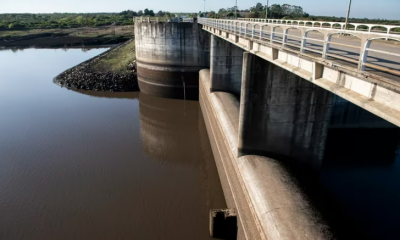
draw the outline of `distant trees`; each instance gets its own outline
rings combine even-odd
[[[147,9],[145,9],[143,14],[145,15],[143,16],[155,16],[154,12],[152,11],[154,10],[150,10],[146,8]]]
[[[157,12],[156,16],[162,17],[166,14],[164,12],[160,10],[160,11]]]
[[[208,18],[216,18],[219,16],[215,13],[217,12],[211,11],[209,12],[207,12],[206,15]]]
[[[281,5],[277,4],[274,4],[269,7],[268,12],[268,16],[271,18],[279,18],[277,19],[284,18],[291,18],[308,17],[309,15],[305,12],[304,12],[302,7],[294,5],[285,4]]]
[[[195,13],[172,13],[159,10],[156,14],[152,9],[146,9],[138,11],[126,10],[119,13],[64,13],[42,14],[0,14],[0,30],[12,29],[51,28],[70,28],[88,26],[101,26],[113,24],[120,25],[129,25],[133,24],[132,17],[151,17],[155,16],[159,17],[172,18],[176,16],[187,16],[192,17],[199,16],[203,17],[205,13],[208,18],[233,18],[236,9],[238,17],[259,18],[265,18],[266,8],[262,3],[258,3],[249,9],[243,9],[239,10],[234,7],[228,8],[222,8],[217,12],[212,11],[204,13],[203,12]],[[268,7],[268,18],[281,19],[292,19],[313,20],[337,22],[344,22],[346,18],[341,18],[325,16],[311,16],[303,10],[301,6],[286,4],[274,4]],[[355,19],[353,18],[349,20],[354,23],[368,23],[394,25],[400,25],[400,20],[391,21],[382,19]]]
[[[158,17],[162,17],[171,18],[175,17],[175,14],[173,14],[169,12],[168,12],[161,11],[157,12],[156,16]]]
[[[119,14],[122,15],[123,15],[131,18],[139,15],[138,14],[138,13],[134,11],[128,10],[124,11],[123,11]]]
[[[91,27],[109,25],[114,23],[117,25],[129,25],[133,24],[132,18],[139,16],[155,16],[154,10],[146,9],[143,11],[141,10],[137,12],[130,10],[126,10],[119,13],[64,13],[42,14],[0,14],[0,29],[29,29],[36,28],[40,29],[53,28],[68,28],[89,26]],[[174,15],[168,12],[168,16],[172,16]]]

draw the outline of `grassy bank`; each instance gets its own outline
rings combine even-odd
[[[130,41],[130,42],[115,50],[110,52],[94,64],[92,66],[93,71],[106,72],[110,71],[116,73],[125,73],[131,70],[130,64],[133,65],[135,58],[135,41]]]

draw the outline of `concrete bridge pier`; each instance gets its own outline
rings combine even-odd
[[[238,156],[251,155],[261,155],[281,159],[290,159],[316,168],[320,166],[323,157],[326,137],[330,119],[333,94],[308,81],[302,79],[294,74],[258,57],[246,51],[243,56],[243,69],[239,123]]]
[[[244,50],[217,36],[211,34],[210,62],[211,92],[219,91],[231,93],[239,97],[241,91],[243,55]]]

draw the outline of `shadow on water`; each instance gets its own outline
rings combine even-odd
[[[317,187],[317,193],[313,196],[316,200],[318,206],[338,239],[400,239],[400,233],[397,226],[400,221],[400,170],[398,150],[400,139],[400,128],[391,126],[380,119],[373,119],[368,115],[361,113],[356,120],[350,119],[352,123],[366,121],[371,124],[372,128],[329,128],[325,152],[320,172]],[[343,122],[350,122],[348,118]],[[337,116],[341,115],[340,111]]]

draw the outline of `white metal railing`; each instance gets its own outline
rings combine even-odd
[[[133,20],[133,22],[169,22],[188,22],[193,23],[194,19],[192,18],[182,18],[176,17],[172,18],[160,17],[134,17]]]
[[[341,28],[329,28],[323,27],[320,21],[320,25],[306,26],[296,25],[278,22],[268,23],[260,21],[256,22],[247,18],[245,22],[241,19],[237,20],[230,20],[203,18],[199,18],[198,23],[250,39],[290,48],[291,51],[297,48],[300,53],[305,54],[315,53],[320,54],[323,59],[333,58],[357,64],[359,70],[364,71],[366,67],[396,75],[400,75],[400,35],[367,31],[345,30]],[[384,40],[397,41],[399,44],[390,44],[391,48],[396,48],[388,51],[384,50],[379,50],[371,47],[371,43],[376,40]],[[396,68],[384,66],[376,61],[372,61],[368,62],[368,56],[370,52],[377,53],[385,60],[389,57],[390,61],[395,63],[388,65],[391,66],[396,65]],[[340,54],[332,52],[332,45],[336,46],[335,50],[350,49],[355,50],[359,56],[350,56],[353,54]],[[332,37],[335,36],[345,36],[349,35],[359,40],[356,41],[333,41]],[[310,36],[310,32],[316,32],[315,36]],[[291,21],[289,20],[273,20],[276,21]],[[297,35],[288,30],[294,30]],[[281,32],[276,30],[281,28]],[[333,26],[337,23],[332,23]]]
[[[296,26],[303,26],[316,27],[336,29],[344,29],[346,24],[343,22],[338,22],[318,21],[300,20],[278,19],[271,19],[249,18],[238,18],[238,20],[243,21],[257,22],[264,23],[272,23],[285,25]],[[378,32],[390,34],[400,34],[400,32],[393,31],[393,29],[400,29],[400,25],[387,25],[375,24],[353,23],[348,23],[348,29],[351,30],[359,31],[374,32]],[[380,29],[387,29],[384,31],[378,29]]]

